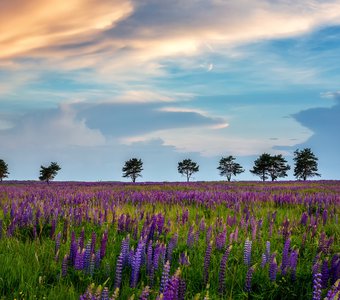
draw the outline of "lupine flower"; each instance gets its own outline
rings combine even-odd
[[[204,263],[203,278],[204,285],[206,285],[208,281],[209,277],[209,269],[211,256],[212,246],[212,242],[211,240],[207,247],[205,255]]]
[[[62,267],[61,276],[64,277],[67,275],[68,260],[68,256],[66,253],[62,262]]]
[[[225,289],[225,284],[226,266],[227,262],[232,246],[230,245],[226,250],[223,256],[222,257],[220,265],[219,278],[219,286],[218,290],[220,294],[224,294],[223,293]]]
[[[184,300],[185,298],[186,288],[186,284],[184,279],[180,278],[179,281],[178,296],[178,300]]]
[[[91,248],[90,246],[91,253],[90,251],[91,255],[93,253],[95,253],[96,239],[96,234],[93,230],[91,238]]]
[[[290,242],[291,242],[289,237],[285,242],[282,254],[282,258],[281,269],[282,275],[285,275],[289,266],[289,258]]]
[[[59,257],[59,252],[61,241],[61,233],[59,232],[56,237],[55,240],[55,261],[58,261]]]
[[[178,233],[176,232],[169,242],[168,244],[167,251],[167,261],[168,259],[171,263],[173,249],[176,247],[178,240]]]
[[[271,257],[269,267],[269,277],[272,282],[276,280],[276,278],[278,267],[276,260],[276,255],[275,253],[271,255]]]
[[[128,234],[128,236],[124,238],[121,244],[121,252],[123,259],[123,266],[127,264],[128,263],[129,249],[130,236]]]
[[[142,300],[147,300],[149,296],[150,290],[149,286],[146,286],[142,292],[142,294],[141,294],[139,299]]]
[[[190,226],[189,228],[187,240],[187,245],[190,249],[193,246],[194,242],[193,226]]]
[[[252,245],[252,241],[251,241],[247,238],[244,245],[244,261],[245,265],[249,266],[251,262],[251,255]]]
[[[106,230],[103,234],[101,242],[100,253],[100,258],[103,259],[105,255],[106,251],[107,242],[108,238],[108,234]]]
[[[328,260],[326,259],[324,259],[322,264],[321,267],[321,272],[322,276],[321,279],[321,283],[322,289],[323,289],[327,288],[328,284],[329,276]]]
[[[247,272],[245,286],[245,290],[246,292],[250,292],[251,290],[251,284],[252,278],[255,268],[255,266],[253,266],[249,268]]]
[[[101,294],[101,300],[109,300],[109,289],[106,287],[104,287]]]
[[[117,260],[116,269],[115,284],[115,288],[120,288],[122,277],[123,263],[124,257],[123,259],[124,254],[121,252]]]
[[[77,254],[75,260],[75,264],[74,266],[76,270],[83,270],[84,266],[84,255],[85,249],[81,250],[80,248],[77,252]]]
[[[163,293],[168,283],[170,270],[170,263],[171,262],[167,261],[164,266],[163,269],[161,281],[160,288],[160,293]]]
[[[92,252],[91,254],[91,242],[88,242],[85,248],[84,257],[83,267],[86,273],[87,272],[88,274],[89,270],[90,262]]]
[[[323,299],[326,300],[338,300],[340,296],[340,279],[338,279],[327,293],[327,296]]]
[[[187,266],[190,265],[189,257],[188,257],[186,252],[182,252],[179,257],[179,264],[183,266]]]
[[[82,248],[84,247],[85,237],[85,230],[83,226],[78,240],[78,247]]]
[[[320,300],[321,298],[321,277],[322,277],[321,273],[315,273],[317,274],[313,274],[313,295],[312,299],[315,300]]]
[[[136,252],[134,256],[132,264],[131,281],[130,286],[133,288],[135,288],[137,284],[139,278],[140,270],[142,263],[142,254],[144,247],[144,242],[141,238],[137,246]]]
[[[299,251],[297,250],[293,250],[291,253],[290,257],[290,261],[291,277],[294,282],[296,279],[296,270],[298,258],[298,255]]]
[[[164,291],[164,300],[178,300],[179,287],[180,273],[180,269],[178,269],[175,274],[175,275],[171,277],[171,278],[168,282],[166,287]]]
[[[152,240],[150,240],[148,244],[147,252],[146,263],[146,269],[147,273],[150,277],[151,274],[151,272],[153,265],[153,253]]]

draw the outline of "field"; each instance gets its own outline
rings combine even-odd
[[[250,182],[148,183],[127,184],[121,183],[73,183],[3,182],[0,187],[0,299],[229,299],[333,299],[338,299],[340,287],[340,227],[338,222],[340,202],[340,181],[315,181],[311,182],[273,182],[258,183]]]

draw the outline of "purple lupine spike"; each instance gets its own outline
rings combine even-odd
[[[116,288],[120,288],[122,278],[122,274],[124,261],[124,254],[121,252],[117,260],[116,267],[115,285],[113,286]]]
[[[290,238],[287,238],[285,242],[282,254],[282,258],[281,269],[282,275],[286,275],[288,267],[289,267],[289,258],[290,242],[291,242]]]
[[[251,262],[251,255],[252,245],[252,241],[251,241],[247,238],[244,245],[244,261],[245,265],[249,267]]]
[[[299,251],[298,250],[294,250],[291,252],[290,259],[290,264],[291,274],[291,278],[294,282],[296,279],[296,270],[298,259],[298,255]]]
[[[74,268],[77,270],[83,270],[84,266],[84,257],[85,249],[81,250],[80,248],[77,252],[77,255],[76,255]]]
[[[172,257],[172,253],[177,244],[178,240],[178,233],[176,232],[172,238],[170,240],[168,244],[166,258],[168,260],[171,262]]]
[[[91,246],[90,251],[91,249],[91,254],[94,253],[95,253],[96,239],[96,234],[93,230],[91,238]]]
[[[106,251],[108,237],[107,232],[106,230],[103,234],[101,242],[100,253],[100,258],[103,259],[105,255]]]
[[[190,264],[189,257],[188,257],[186,252],[182,252],[179,257],[179,264],[182,266],[189,266]]]
[[[266,241],[266,247],[265,254],[267,263],[268,262],[270,258],[271,252],[270,253],[271,245],[270,241]]]
[[[79,237],[78,243],[78,247],[83,248],[84,248],[85,236],[85,231],[83,226]]]
[[[328,212],[326,208],[323,212],[322,216],[323,222],[323,226],[325,226],[327,222],[328,216]]]
[[[251,283],[253,274],[255,270],[255,267],[253,266],[249,268],[246,275],[245,287],[245,291],[249,293],[251,290]]]
[[[153,251],[152,240],[150,240],[148,244],[147,250],[146,261],[146,268],[147,274],[150,278],[152,268],[153,266]]]
[[[193,226],[191,225],[189,228],[187,240],[187,245],[190,249],[193,246],[194,242]]]
[[[219,285],[218,290],[220,295],[223,295],[225,288],[225,284],[226,266],[229,255],[232,248],[231,244],[226,250],[222,257],[220,265],[219,278]]]
[[[315,300],[321,300],[321,277],[322,277],[321,273],[315,273],[317,274],[313,274],[313,295],[312,299]]]
[[[274,252],[271,256],[269,266],[269,277],[272,282],[276,280],[277,270],[278,272],[278,266],[276,260],[276,255]]]
[[[154,250],[153,259],[153,270],[157,270],[159,265],[159,261],[160,259],[161,249],[162,245],[158,242],[157,242]]]
[[[98,249],[94,255],[95,255],[95,268],[97,268],[97,270],[100,266],[101,260],[100,249]]]
[[[167,286],[169,279],[170,267],[170,263],[168,260],[164,265],[162,273],[160,288],[160,293],[163,293],[165,289]]]
[[[336,254],[332,257],[331,262],[330,272],[331,278],[331,284],[334,284],[340,276],[340,255],[338,254]]]
[[[55,261],[58,261],[59,257],[59,252],[61,241],[61,233],[59,232],[56,237],[55,240]]]
[[[330,275],[328,264],[328,260],[326,259],[324,259],[321,266],[321,285],[322,289],[323,289],[327,288],[328,284],[328,282]]]
[[[121,251],[123,258],[123,266],[128,264],[129,248],[130,238],[129,234],[127,237],[122,240],[121,247]]]
[[[100,300],[109,300],[109,289],[106,287],[104,287],[101,293],[101,295]]]
[[[91,256],[91,242],[88,242],[85,248],[84,255],[84,260],[83,264],[84,263],[83,267],[85,272],[88,273],[89,271],[90,262]]]
[[[303,212],[303,213],[300,220],[300,224],[306,226],[308,221],[308,214],[307,212]]]
[[[169,280],[165,290],[164,291],[164,300],[178,300],[179,287],[180,275],[180,269],[178,269],[175,274],[176,275],[172,276],[170,280]]]
[[[221,250],[225,247],[227,231],[225,226],[224,229],[224,230],[216,236],[215,241],[216,248],[219,250]]]
[[[268,261],[267,262],[267,258],[264,252],[261,257],[261,268],[264,268],[266,265]]]
[[[205,221],[203,217],[200,222],[199,228],[199,232],[200,231],[202,232],[205,231],[206,227]]]
[[[325,296],[324,300],[337,300],[339,299],[340,291],[340,279],[338,279],[327,293],[326,298]]]
[[[74,266],[75,264],[75,262],[77,254],[78,249],[77,246],[76,241],[74,240],[72,241],[71,239],[70,247],[69,258],[70,263]]]
[[[92,254],[90,260],[89,264],[88,271],[87,273],[91,276],[93,276],[94,271],[95,267],[95,260],[96,258],[94,254]]]
[[[208,283],[209,277],[209,270],[211,257],[212,247],[212,242],[211,240],[207,247],[204,260],[203,278],[204,285],[206,285]]]
[[[61,276],[64,277],[67,275],[68,263],[68,256],[66,253],[63,259],[62,264]]]
[[[133,288],[135,288],[137,284],[139,278],[140,270],[142,263],[142,257],[144,246],[144,242],[141,238],[137,246],[136,252],[133,258],[132,264],[132,268],[130,286]]]
[[[150,290],[149,286],[147,286],[143,289],[142,293],[139,298],[141,300],[147,300],[149,296],[150,292]]]
[[[178,295],[178,300],[183,300],[185,299],[186,289],[186,283],[184,279],[180,278],[179,280]]]

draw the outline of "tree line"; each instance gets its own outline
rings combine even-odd
[[[254,162],[253,168],[249,171],[253,174],[260,177],[261,181],[264,181],[270,178],[273,182],[279,178],[283,178],[288,176],[287,172],[291,169],[286,160],[281,154],[273,155],[266,153],[262,153]],[[318,159],[311,150],[310,148],[305,148],[301,150],[297,149],[294,153],[294,157],[293,159],[295,163],[294,170],[294,176],[299,180],[306,180],[311,177],[317,176],[321,176],[318,172]],[[244,169],[237,161],[235,157],[230,155],[226,157],[222,157],[217,168],[219,170],[220,176],[225,177],[229,182],[233,176],[236,176],[246,171]],[[122,177],[129,178],[135,183],[137,178],[142,176],[141,174],[143,170],[143,160],[136,158],[132,158],[126,161],[122,169]],[[195,162],[188,158],[178,162],[177,170],[181,175],[186,177],[188,183],[193,174],[199,172],[199,165]],[[61,169],[57,162],[51,162],[49,166],[41,166],[39,180],[48,182],[54,179],[57,174]],[[8,177],[9,173],[7,164],[4,160],[0,159],[0,181]]]

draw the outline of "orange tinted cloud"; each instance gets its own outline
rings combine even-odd
[[[55,0],[12,0],[10,1],[1,1],[0,6],[0,58],[12,57],[23,54],[31,50],[48,46],[55,46],[61,43],[70,42],[81,39],[82,35],[112,26],[118,21],[130,14],[133,9],[132,5],[129,0],[103,0],[99,1],[89,0],[69,0],[65,1]]]

